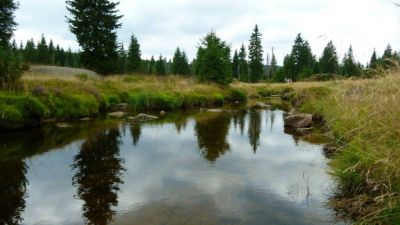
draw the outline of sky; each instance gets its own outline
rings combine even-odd
[[[380,56],[387,45],[391,43],[393,50],[400,49],[400,7],[396,7],[393,0],[245,0],[148,0],[119,0],[118,13],[124,16],[121,20],[122,26],[118,31],[118,41],[128,46],[131,33],[136,35],[140,43],[143,58],[148,58],[152,55],[157,56],[161,54],[165,57],[170,58],[178,46],[186,51],[191,60],[195,56],[200,39],[212,30],[216,31],[217,35],[231,45],[233,51],[243,43],[247,46],[251,33],[256,23],[259,27],[262,35],[262,43],[266,54],[273,48],[279,64],[282,64],[283,57],[290,52],[295,38],[299,32],[309,42],[315,55],[319,57],[328,41],[333,40],[341,59],[351,44],[353,47],[355,58],[365,65],[369,60],[375,47]],[[19,25],[15,33],[15,40],[25,42],[32,37],[37,41],[42,33],[49,39],[66,48],[70,47],[74,50],[80,49],[75,37],[69,30],[65,16],[69,16],[64,0],[19,0],[20,7],[16,14],[16,20]]]

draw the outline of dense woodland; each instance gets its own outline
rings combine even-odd
[[[159,75],[176,74],[195,77],[202,81],[210,81],[222,84],[228,84],[235,80],[253,83],[263,81],[276,82],[295,81],[311,79],[329,79],[333,77],[346,77],[369,76],[372,69],[376,73],[375,69],[387,69],[399,60],[399,55],[388,45],[382,56],[378,56],[374,50],[369,64],[365,66],[358,62],[354,57],[351,45],[343,59],[340,59],[333,42],[328,42],[321,56],[317,57],[313,52],[308,41],[298,34],[294,41],[292,51],[284,57],[282,66],[278,66],[273,50],[265,54],[262,44],[262,36],[256,24],[249,38],[249,43],[243,43],[240,49],[232,49],[230,44],[217,36],[216,32],[212,31],[199,41],[196,58],[190,61],[183,49],[177,47],[172,59],[166,59],[162,55],[152,56],[150,60],[142,58],[140,44],[136,36],[132,34],[129,47],[117,42],[117,30],[123,25],[118,22],[122,16],[117,13],[116,6],[119,4],[106,0],[97,1],[94,5],[90,2],[80,0],[66,1],[67,8],[70,13],[67,20],[70,26],[70,31],[75,34],[81,50],[75,53],[70,49],[65,49],[43,35],[37,43],[32,39],[24,43],[17,44],[15,40],[12,41],[13,32],[17,25],[14,19],[14,13],[19,4],[12,0],[4,0],[1,6],[2,19],[0,23],[0,82],[3,86],[14,82],[30,64],[52,65],[59,66],[88,68],[102,75],[138,73]],[[99,21],[107,21],[103,23]]]

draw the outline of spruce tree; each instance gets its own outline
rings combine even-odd
[[[263,51],[261,43],[261,32],[260,34],[257,24],[254,29],[250,39],[249,50],[249,58],[250,78],[250,82],[257,82],[261,79],[263,72]]]
[[[343,60],[342,71],[342,75],[347,76],[345,77],[356,76],[361,75],[360,70],[356,63],[354,58],[352,46],[351,45]]]
[[[35,44],[32,38],[26,42],[24,52],[24,58],[25,62],[31,63],[36,62],[36,51]]]
[[[127,55],[123,44],[120,44],[120,47],[118,51],[118,73],[123,74],[125,74],[127,71]]]
[[[163,59],[162,55],[160,55],[158,60],[157,61],[155,66],[157,76],[158,75],[166,75],[166,68],[165,64],[166,64],[164,59]]]
[[[155,56],[151,56],[151,61],[150,59],[148,70],[148,74],[153,74],[155,69],[154,68],[156,63],[154,57]]]
[[[273,49],[272,50],[271,64],[270,67],[270,76],[273,77],[274,77],[277,71],[278,67],[275,55]]]
[[[239,79],[239,58],[237,50],[235,50],[232,63],[232,72],[233,78],[238,79]]]
[[[171,69],[172,74],[187,75],[188,75],[190,71],[189,70],[188,60],[185,52],[180,50],[180,48],[178,47],[175,52],[173,58]]]
[[[127,65],[129,73],[130,72],[137,72],[140,70],[141,66],[141,54],[140,45],[136,37],[132,34],[128,51],[128,65]]]
[[[101,74],[106,75],[116,71],[117,67],[118,52],[117,35],[116,30],[122,25],[118,22],[122,16],[117,15],[117,11],[116,8],[119,3],[113,2],[109,0],[98,0],[94,1],[80,0],[66,0],[67,8],[71,15],[71,17],[67,18],[71,32],[75,34],[78,42],[82,49],[81,60],[84,66]]]
[[[56,64],[55,63],[55,50],[54,45],[52,40],[51,39],[49,44],[48,51],[48,58],[49,56],[48,62],[52,65]]]
[[[37,63],[44,64],[48,64],[49,62],[49,50],[48,48],[46,39],[44,35],[42,34],[41,38],[37,45]]]
[[[319,64],[319,68],[321,73],[334,74],[338,74],[339,68],[338,57],[336,51],[336,49],[332,41],[330,41],[324,49],[322,56],[320,59]]]
[[[1,0],[0,7],[0,45],[4,47],[8,45],[15,29],[16,25],[14,13],[17,8],[18,10],[18,4],[16,1],[12,0]]]
[[[249,81],[248,67],[248,63],[246,59],[247,58],[247,54],[246,49],[243,43],[240,49],[240,51],[238,55],[239,59],[239,80],[244,81]]]
[[[221,40],[214,31],[209,33],[202,39],[197,51],[196,74],[201,81],[209,81],[224,85],[229,84],[232,80],[231,62],[230,55],[230,46],[226,42]]]
[[[10,40],[17,25],[14,18],[14,11],[18,8],[18,4],[13,0],[1,0],[0,3],[0,87],[11,87],[18,80],[22,73],[21,61],[18,52],[16,45],[16,43],[14,47],[10,46]]]
[[[173,57],[172,68],[172,73],[176,75],[177,74],[179,74],[182,54],[181,53],[180,48],[178,47],[175,52]]]
[[[315,60],[314,61],[313,57],[309,43],[301,37],[301,34],[298,34],[295,40],[290,57],[290,61],[292,61],[287,65],[289,65],[293,68],[288,68],[288,70],[292,74],[287,78],[292,78],[292,80],[299,80],[307,77],[310,76],[313,71],[313,68]]]
[[[378,63],[377,55],[375,49],[374,50],[370,60],[369,67],[369,68],[373,69],[377,68],[377,61]]]

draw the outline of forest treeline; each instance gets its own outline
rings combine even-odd
[[[97,1],[95,5],[88,1],[76,0],[65,1],[70,14],[67,18],[71,32],[75,34],[81,50],[73,52],[70,48],[66,50],[44,36],[36,43],[31,39],[24,43],[17,44],[15,40],[11,41],[16,25],[13,14],[19,5],[13,0],[6,0],[0,9],[5,18],[0,22],[0,39],[1,43],[0,52],[0,83],[3,87],[7,83],[13,83],[30,64],[35,64],[85,68],[93,70],[102,75],[136,73],[162,75],[171,74],[176,74],[195,77],[202,81],[209,81],[221,84],[228,84],[235,80],[253,83],[263,81],[277,82],[306,80],[311,79],[328,79],[332,77],[352,77],[367,76],[371,74],[371,70],[380,68],[387,69],[391,67],[395,61],[399,61],[399,54],[388,45],[382,56],[378,56],[374,49],[370,62],[365,66],[355,59],[351,45],[343,59],[339,58],[335,45],[332,41],[328,42],[320,58],[314,54],[308,41],[298,34],[294,41],[291,52],[284,57],[283,64],[279,67],[273,50],[264,58],[265,53],[262,44],[262,34],[256,24],[249,39],[249,43],[243,43],[239,49],[232,49],[231,45],[217,36],[216,32],[212,31],[199,40],[196,58],[190,61],[185,51],[178,46],[171,60],[162,56],[153,56],[149,59],[143,59],[140,43],[134,34],[131,35],[129,47],[117,42],[117,31],[122,25],[119,21],[121,17],[116,9],[118,2],[113,2],[106,0]]]

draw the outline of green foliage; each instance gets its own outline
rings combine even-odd
[[[224,85],[229,84],[232,80],[231,66],[230,59],[230,49],[229,45],[218,37],[215,32],[209,32],[201,41],[197,54],[196,69],[195,68],[196,74],[201,81],[209,81]]]
[[[136,93],[129,95],[128,99],[128,103],[131,108],[135,110],[146,109],[174,109],[178,108],[182,106],[182,100],[177,97],[171,94],[165,93],[143,92],[141,93]]]
[[[14,13],[17,8],[18,8],[18,4],[16,1],[12,0],[2,0],[0,4],[0,46],[4,46],[3,47],[8,45],[15,29],[16,25]]]
[[[235,50],[232,63],[232,75],[234,79],[239,79],[240,69],[239,71],[240,67],[240,63],[238,54],[237,50]]]
[[[249,81],[248,67],[248,63],[246,59],[247,57],[246,49],[243,43],[240,49],[240,50],[240,51],[238,55],[239,61],[239,80],[244,81]]]
[[[179,47],[175,51],[172,63],[172,74],[187,75],[191,74],[190,73],[190,70],[188,62],[188,59],[185,52],[180,50]]]
[[[0,129],[11,129],[21,127],[25,122],[23,116],[19,110],[14,106],[10,105],[6,105],[0,104]]]
[[[339,70],[338,57],[336,51],[336,49],[332,41],[330,41],[324,49],[322,57],[320,59],[319,64],[319,68],[321,73],[334,74],[338,74]]]
[[[312,54],[310,46],[308,42],[301,37],[301,34],[298,34],[296,38],[290,55],[285,57],[284,62],[283,70],[285,78],[289,78],[295,81],[300,80],[306,78],[312,74],[315,62],[315,58]]]
[[[78,95],[63,93],[56,95],[50,95],[48,101],[50,110],[53,117],[65,119],[75,119],[85,117],[89,117],[97,114],[100,107],[98,102],[94,96],[84,95]]]
[[[257,82],[261,79],[263,72],[263,56],[262,58],[263,53],[263,49],[261,43],[261,32],[260,34],[257,24],[254,29],[250,39],[249,50],[249,58],[250,78],[250,82],[254,82],[253,83]]]
[[[359,67],[357,65],[354,59],[352,46],[351,45],[343,60],[343,66],[342,64],[341,74],[348,77],[353,76],[357,76],[361,75],[361,71]]]
[[[166,63],[162,56],[163,55],[160,55],[158,60],[157,61],[155,67],[157,76],[158,75],[166,75],[166,65],[165,65]]]
[[[11,88],[21,76],[22,74],[22,66],[21,61],[19,55],[15,52],[8,46],[0,46],[0,87],[7,88]]]
[[[132,34],[128,51],[128,60],[127,67],[129,72],[137,72],[140,70],[141,66],[141,54],[140,45],[136,37]]]
[[[116,62],[118,57],[117,48],[117,37],[116,30],[122,25],[118,22],[121,16],[117,15],[116,6],[117,8],[118,3],[107,0],[96,0],[94,5],[92,1],[80,0],[66,0],[67,8],[72,16],[66,20],[70,23],[70,31],[75,34],[79,44],[83,50],[81,54],[81,61],[88,69],[92,69],[98,73],[106,75],[116,71],[117,67]]]
[[[243,91],[238,89],[232,89],[231,91],[230,98],[231,100],[236,101],[244,102],[247,101],[247,96],[246,92]]]

